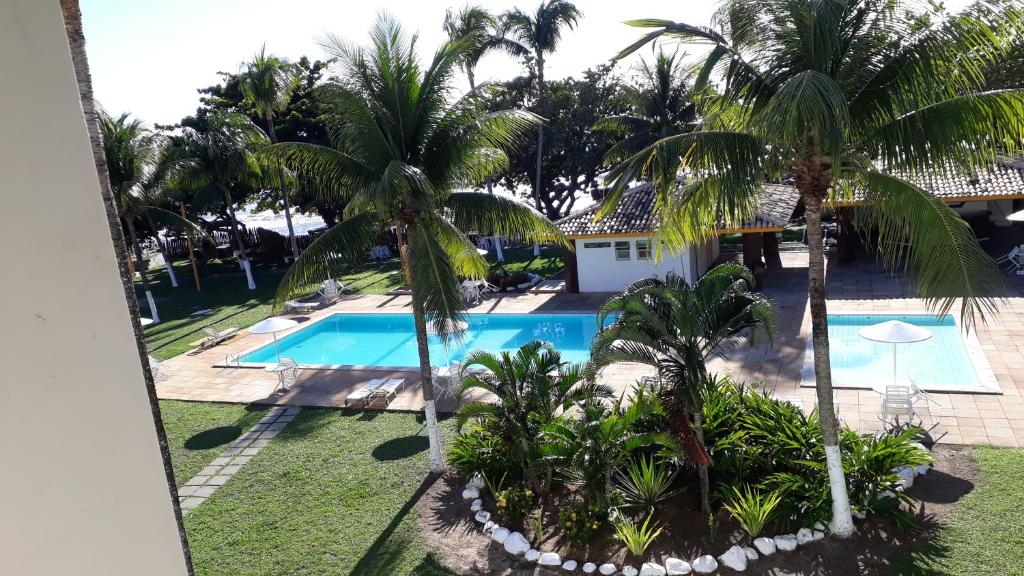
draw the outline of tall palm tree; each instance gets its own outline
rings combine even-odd
[[[682,60],[678,52],[668,53],[659,50],[653,65],[646,60],[641,60],[637,67],[641,84],[631,91],[632,113],[603,118],[594,124],[593,129],[611,133],[622,138],[607,151],[604,162],[609,165],[620,163],[654,143],[665,138],[693,130],[697,123],[696,105],[693,96],[692,87],[688,84]],[[667,176],[677,173],[680,153],[665,149],[658,162],[651,163],[650,170],[658,170]],[[653,174],[644,174],[644,180],[652,180]]]
[[[126,112],[115,118],[100,110],[99,125],[111,189],[120,219],[128,231],[129,241],[138,265],[138,270],[152,319],[159,323],[159,315],[149,284],[138,232],[136,226],[140,220],[145,222],[160,249],[173,286],[178,287],[169,256],[157,236],[158,224],[181,230],[193,236],[202,234],[201,227],[159,205],[166,203],[164,188],[174,170],[176,157],[157,135],[146,129],[141,120],[131,118]]]
[[[481,58],[491,51],[504,51],[514,56],[523,56],[528,52],[520,43],[507,39],[501,32],[498,19],[481,6],[467,4],[457,11],[447,9],[443,26],[450,41],[465,41],[470,45],[462,59],[460,64],[467,77],[471,90],[476,90],[475,70]]]
[[[775,319],[769,300],[753,291],[754,279],[749,270],[737,263],[726,263],[713,268],[691,286],[681,277],[671,272],[662,280],[655,277],[638,280],[603,304],[599,313],[599,326],[612,315],[617,315],[614,321],[596,335],[592,344],[592,363],[597,370],[616,362],[636,362],[652,366],[657,370],[665,396],[662,401],[672,428],[689,457],[699,468],[703,512],[710,515],[708,468],[710,458],[704,446],[702,420],[704,390],[709,377],[705,362],[712,356],[718,354],[737,336],[753,336],[754,330],[762,330],[771,336],[775,328]]]
[[[181,509],[168,442],[162,418],[141,324],[133,278],[129,270],[126,246],[109,180],[99,123],[99,111],[94,98],[89,65],[86,53],[81,11],[77,0],[61,0],[60,4],[84,117],[92,150],[109,230],[121,278],[124,294],[129,310],[140,362],[143,368],[143,377],[162,461],[169,495],[188,576],[194,576],[194,569]]]
[[[539,438],[542,428],[563,411],[575,404],[589,399],[610,397],[610,390],[606,387],[592,384],[585,377],[586,371],[583,365],[564,362],[557,350],[549,349],[538,339],[524,345],[514,353],[506,351],[497,354],[485,351],[474,351],[465,358],[465,366],[478,366],[487,370],[483,373],[469,373],[460,384],[460,395],[477,389],[494,394],[496,402],[472,401],[461,406],[457,414],[460,425],[471,419],[490,424],[505,445],[509,453],[514,455],[522,473],[522,478],[540,494],[548,490],[550,478],[543,478],[544,469]]]
[[[1003,288],[997,268],[979,245],[969,226],[950,208],[914,182],[927,174],[965,174],[993,164],[998,151],[1016,152],[1024,138],[1024,93],[1017,91],[984,91],[983,69],[1003,56],[1023,25],[1019,5],[981,2],[960,13],[924,26],[905,4],[883,0],[763,0],[756,2],[727,0],[708,27],[658,20],[638,20],[630,25],[655,29],[622,52],[622,56],[663,36],[710,48],[700,65],[695,88],[706,88],[714,74],[721,78],[722,97],[710,99],[700,131],[661,140],[614,169],[615,186],[620,192],[665,145],[682,147],[680,168],[691,180],[678,187],[674,178],[656,177],[662,243],[677,247],[709,237],[718,217],[736,223],[748,216],[766,178],[793,177],[806,210],[809,249],[808,286],[818,403],[833,505],[832,533],[845,538],[854,532],[838,441],[838,426],[832,398],[821,220],[823,206],[834,199],[864,199],[858,218],[878,230],[883,258],[889,264],[904,265],[916,281],[919,294],[944,314],[961,298],[961,315],[968,326],[992,310],[991,296]]]
[[[344,262],[361,262],[382,230],[395,231],[406,283],[410,288],[430,446],[431,471],[441,471],[443,464],[435,410],[427,336],[427,321],[445,338],[464,311],[457,276],[480,278],[487,273],[487,264],[461,230],[482,230],[529,239],[564,240],[555,226],[527,206],[492,194],[454,191],[508,166],[504,149],[514,146],[539,120],[521,109],[486,113],[473,93],[453,102],[448,97],[453,75],[471,45],[461,40],[443,44],[425,69],[415,56],[415,35],[410,39],[397,22],[383,15],[371,30],[371,48],[360,48],[332,38],[325,48],[340,61],[342,80],[327,83],[318,94],[330,112],[327,120],[333,144],[283,143],[271,146],[267,153],[312,182],[323,197],[348,199],[347,217],[308,247],[282,279],[277,301],[308,290]]]
[[[259,187],[266,184],[267,172],[256,153],[269,144],[263,132],[244,115],[230,112],[215,112],[209,116],[206,130],[186,129],[182,143],[183,153],[187,158],[177,176],[177,187],[190,191],[202,202],[223,201],[227,210],[239,260],[245,273],[249,289],[256,289],[251,267],[235,214],[233,189]]]
[[[288,105],[292,94],[299,84],[300,79],[293,64],[282,58],[266,54],[265,45],[245,66],[245,71],[241,74],[239,84],[246,104],[259,112],[263,119],[266,132],[272,144],[276,144],[278,140],[274,126],[275,113],[284,111]],[[297,259],[299,252],[291,216],[289,195],[284,171],[279,171],[278,180],[281,191],[289,241],[293,256]]]
[[[564,28],[573,29],[583,14],[573,3],[566,0],[543,0],[532,15],[517,8],[501,15],[501,26],[502,34],[521,46],[518,52],[532,55],[535,61],[537,76],[537,110],[542,109],[544,96],[545,80],[545,57],[557,48]],[[537,128],[537,145],[534,199],[536,210],[541,211],[541,202],[543,142],[543,125]]]

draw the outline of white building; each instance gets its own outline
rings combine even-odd
[[[636,280],[653,275],[663,276],[671,270],[692,283],[709,268],[719,255],[718,238],[701,245],[690,247],[678,253],[663,252],[659,261],[654,258],[653,232],[657,224],[653,211],[655,196],[651,184],[644,184],[626,191],[615,210],[600,219],[594,220],[600,206],[594,206],[566,217],[556,223],[574,245],[574,251],[566,254],[566,291],[571,292],[609,292],[620,291]],[[797,203],[798,195],[793,187],[770,185],[772,193],[766,195],[755,217],[740,228],[717,230],[718,234],[742,233],[744,237],[744,251],[758,256],[744,259],[749,267],[761,263],[762,246],[767,260],[778,253],[776,236],[788,222]]]

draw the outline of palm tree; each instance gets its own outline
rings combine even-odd
[[[534,13],[529,14],[517,9],[504,13],[501,17],[502,36],[508,36],[521,47],[516,52],[532,55],[535,61],[537,76],[537,96],[536,109],[541,110],[543,105],[544,89],[545,55],[556,50],[564,28],[573,29],[583,14],[574,4],[566,0],[543,0]],[[535,208],[540,212],[541,206],[540,198],[542,183],[543,127],[538,125],[535,184]]]
[[[525,48],[517,42],[508,39],[501,33],[498,20],[481,6],[468,4],[456,12],[449,8],[445,14],[444,27],[450,41],[464,41],[470,44],[460,64],[467,77],[471,90],[476,90],[475,69],[481,58],[491,51],[504,51],[514,56],[524,56],[527,52]]]
[[[922,296],[944,314],[960,298],[961,315],[968,326],[992,310],[991,296],[1003,288],[997,268],[979,245],[969,226],[951,209],[914,182],[928,174],[966,174],[993,164],[998,151],[1018,151],[1024,134],[1024,93],[1017,91],[984,91],[983,69],[1003,56],[1021,28],[1021,10],[1014,4],[979,3],[957,15],[920,27],[920,20],[901,4],[876,0],[811,1],[804,0],[725,1],[710,27],[643,19],[629,24],[655,29],[622,52],[621,56],[663,36],[708,47],[695,82],[698,91],[707,88],[713,73],[722,79],[722,97],[709,99],[700,131],[661,140],[614,169],[615,186],[621,191],[665,145],[682,147],[680,170],[691,177],[685,185],[677,187],[675,178],[654,177],[663,218],[659,238],[671,248],[708,238],[718,217],[735,224],[748,216],[766,178],[793,177],[805,208],[809,248],[808,285],[818,402],[833,504],[832,533],[845,538],[854,532],[839,446],[831,383],[821,219],[823,204],[836,199],[856,197],[864,201],[858,220],[878,230],[883,258],[889,265],[906,265]]]
[[[480,278],[487,273],[487,264],[461,230],[486,230],[492,233],[532,239],[565,241],[555,226],[527,206],[492,194],[453,191],[481,180],[508,165],[504,151],[539,122],[534,115],[517,109],[486,113],[473,92],[453,102],[448,97],[454,72],[472,45],[461,40],[442,44],[427,68],[422,68],[414,52],[415,36],[408,38],[398,23],[383,15],[371,31],[372,47],[363,49],[332,38],[326,48],[342,64],[342,80],[326,83],[319,95],[328,110],[332,147],[301,143],[283,143],[271,146],[267,153],[316,184],[317,193],[327,198],[348,200],[348,217],[325,233],[306,249],[284,277],[278,291],[278,304],[291,295],[308,291],[341,263],[362,262],[382,230],[395,231],[406,283],[410,287],[430,445],[431,471],[440,472],[443,464],[436,419],[427,336],[427,321],[445,338],[464,311],[457,276]]]
[[[471,372],[461,381],[459,395],[475,390],[487,391],[497,397],[497,402],[472,401],[465,404],[456,413],[460,426],[470,419],[481,421],[497,434],[520,466],[523,479],[539,493],[544,493],[549,488],[550,478],[541,478],[545,471],[541,463],[539,436],[543,427],[554,419],[556,415],[578,402],[594,398],[610,396],[610,390],[603,386],[592,385],[583,377],[586,371],[583,365],[563,362],[559,352],[549,348],[541,341],[535,340],[524,345],[514,353],[506,351],[496,354],[484,351],[474,351],[465,358],[465,367],[476,366],[484,368],[486,372]]]
[[[706,362],[711,356],[722,353],[725,346],[738,336],[751,336],[758,328],[771,336],[776,323],[770,302],[760,294],[753,292],[753,277],[749,270],[737,263],[726,263],[713,268],[691,286],[681,277],[670,271],[663,280],[654,277],[638,280],[603,304],[599,313],[599,326],[612,315],[617,315],[614,321],[596,335],[592,344],[593,367],[597,370],[616,362],[637,362],[654,367],[664,388],[663,404],[671,426],[689,457],[699,468],[703,512],[710,515],[708,466],[710,459],[704,446],[702,423],[703,398],[708,376]]]
[[[193,563],[184,524],[166,432],[163,423],[153,377],[148,361],[144,336],[139,319],[138,305],[133,278],[129,271],[128,260],[123,234],[109,180],[99,123],[99,111],[94,99],[89,65],[86,53],[81,11],[77,0],[61,0],[60,4],[84,117],[97,171],[104,208],[120,274],[124,294],[129,310],[140,362],[143,368],[144,382],[165,474],[166,482],[187,572],[190,576],[194,575]]]
[[[157,223],[182,230],[191,235],[202,234],[202,230],[195,223],[159,206],[165,202],[164,188],[174,169],[176,157],[157,135],[146,129],[141,120],[131,118],[126,112],[115,118],[100,110],[99,125],[111,189],[120,219],[126,227],[153,321],[159,322],[159,316],[148,280],[148,273],[143,263],[143,254],[136,225],[139,220],[143,220],[156,241],[165,262],[172,285],[177,288],[177,282],[170,261],[170,257],[156,236],[159,229]]]
[[[266,178],[260,159],[255,153],[267,146],[267,138],[260,129],[241,113],[215,112],[208,117],[206,130],[186,129],[182,144],[183,153],[187,158],[177,176],[179,188],[190,191],[201,201],[223,201],[227,210],[239,260],[245,272],[249,289],[256,289],[245,246],[235,216],[233,190],[263,186]]]
[[[265,45],[245,66],[245,71],[241,74],[239,84],[245,103],[255,109],[262,117],[265,123],[264,127],[271,142],[275,145],[278,141],[274,126],[274,113],[285,111],[288,105],[292,94],[299,84],[300,79],[293,65],[285,59],[266,54]],[[283,171],[279,171],[278,179],[281,190],[290,246],[294,257],[298,258],[299,252],[291,217],[289,196]]]
[[[609,149],[605,156],[605,163],[609,165],[620,163],[654,143],[665,138],[693,130],[697,122],[696,106],[693,99],[692,88],[688,85],[682,61],[678,52],[668,53],[659,50],[653,65],[642,59],[637,68],[642,84],[631,92],[633,113],[603,118],[594,124],[593,129],[611,133],[622,138]],[[650,171],[658,170],[667,175],[677,173],[680,153],[666,150],[658,159],[665,162],[651,164]],[[644,180],[653,180],[653,173],[643,175]]]

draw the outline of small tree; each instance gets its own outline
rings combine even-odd
[[[712,462],[704,446],[702,420],[704,390],[708,377],[706,362],[708,358],[722,352],[730,338],[750,335],[757,328],[771,335],[774,331],[775,321],[769,300],[753,291],[753,277],[749,270],[734,262],[714,267],[691,287],[681,276],[669,272],[664,280],[649,278],[637,281],[602,305],[599,316],[601,326],[612,315],[617,315],[614,321],[596,335],[592,345],[593,367],[600,369],[616,362],[638,362],[656,368],[664,390],[663,404],[672,430],[681,440],[683,449],[699,469],[703,511],[711,514],[707,466]]]

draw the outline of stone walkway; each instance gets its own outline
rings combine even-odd
[[[223,485],[278,434],[300,412],[301,408],[279,406],[270,409],[251,429],[237,439],[214,460],[178,490],[182,514],[187,513],[201,504]]]

